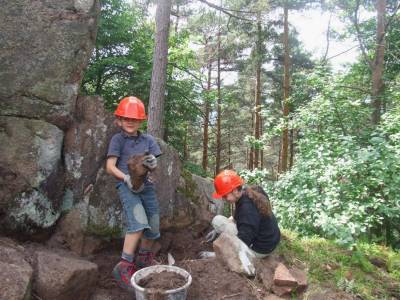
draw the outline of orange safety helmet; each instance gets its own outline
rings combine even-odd
[[[224,170],[217,175],[214,180],[214,186],[216,191],[212,194],[213,198],[221,198],[227,194],[231,192],[236,188],[243,185],[244,184],[244,180],[234,171],[230,170]]]
[[[145,108],[143,103],[139,98],[131,96],[126,96],[128,97],[123,98],[118,105],[117,109],[115,110],[114,115],[121,117],[131,118],[141,120],[146,120],[147,118],[145,111]]]

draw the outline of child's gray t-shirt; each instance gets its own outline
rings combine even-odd
[[[142,154],[146,153],[153,154],[156,158],[162,154],[159,146],[156,141],[154,137],[150,135],[138,132],[138,136],[130,136],[122,131],[113,136],[111,139],[108,150],[107,157],[113,156],[118,157],[117,163],[116,165],[123,173],[128,174],[128,169],[127,162],[130,156],[138,154]]]

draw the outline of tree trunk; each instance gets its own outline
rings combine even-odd
[[[260,168],[263,169],[264,169],[264,158],[263,153],[264,155],[263,149],[260,149]],[[262,137],[263,133],[263,121],[261,117],[261,114],[260,117],[260,134]]]
[[[256,76],[255,99],[255,115],[254,136],[256,140],[260,140],[260,122],[261,100],[261,63],[262,65],[261,58],[261,50],[262,52],[261,45],[262,41],[261,32],[261,25],[260,14],[258,14],[257,19],[258,19],[257,26],[257,51]],[[256,146],[254,149],[254,156],[253,167],[258,169],[259,163],[259,150]]]
[[[148,132],[153,136],[161,138],[163,137],[164,127],[163,121],[164,117],[164,104],[165,96],[166,72],[168,57],[168,41],[170,20],[171,4],[171,0],[159,0],[158,3],[156,13],[156,25],[155,46],[153,58],[153,64],[151,84],[148,114]]]
[[[218,35],[217,50],[217,57],[218,55],[217,62],[217,123],[216,144],[216,157],[215,174],[218,174],[220,170],[221,147],[221,107],[222,103],[221,94],[220,68],[220,46],[221,48],[220,37],[221,33],[219,29]]]
[[[189,128],[188,124],[185,124],[185,130],[184,137],[183,154],[183,161],[187,161],[189,158],[189,153],[188,140],[188,136]]]
[[[251,144],[250,146],[249,153],[249,159],[248,168],[249,170],[253,170],[254,166],[254,148]],[[255,125],[255,114],[256,113],[252,112],[252,118],[251,123],[252,131],[254,131]]]
[[[382,102],[383,86],[383,82],[382,78],[384,69],[384,61],[385,39],[385,20],[386,0],[378,0],[376,3],[377,17],[376,40],[376,48],[374,60],[372,64],[372,93],[371,93],[373,104],[374,112],[373,110],[372,120],[374,124],[378,124],[380,121]]]
[[[289,167],[289,171],[292,168],[294,159],[294,129],[291,129],[290,132],[290,156]]]
[[[205,172],[207,171],[208,165],[208,144],[209,140],[208,129],[209,125],[210,107],[209,99],[207,98],[205,101],[204,123],[203,126],[203,146],[202,163],[202,167]],[[207,87],[207,92],[210,92],[211,88],[212,63],[211,58],[211,47],[208,48],[209,58],[207,68],[208,68]]]
[[[289,58],[288,27],[288,9],[287,4],[285,4],[284,11],[284,41],[283,39],[284,45],[284,77],[283,88],[284,92],[283,99],[283,116],[286,121],[289,111],[288,99],[289,95]],[[288,129],[285,125],[282,136],[281,160],[281,172],[286,172],[287,168],[288,152]]]

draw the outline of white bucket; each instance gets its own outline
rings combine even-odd
[[[183,269],[175,266],[163,265],[157,265],[153,266],[147,267],[135,272],[131,279],[131,283],[135,290],[136,300],[146,300],[154,298],[151,294],[157,295],[156,298],[160,297],[160,299],[171,300],[186,300],[187,292],[192,280],[190,273]],[[149,275],[155,273],[160,273],[164,271],[174,272],[184,277],[186,282],[183,286],[176,289],[166,290],[162,292],[158,290],[152,293],[151,289],[147,289],[142,287],[138,285],[138,282]]]

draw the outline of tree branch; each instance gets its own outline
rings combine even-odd
[[[218,10],[231,17],[242,20],[249,22],[253,22],[253,20],[252,20],[238,16],[234,14],[233,14],[226,9],[224,8],[209,2],[205,0],[197,0],[199,1],[217,10]]]
[[[355,28],[357,34],[356,34],[360,47],[360,48],[365,60],[366,60],[371,69],[373,68],[373,64],[372,60],[370,60],[367,54],[366,48],[363,39],[362,41],[361,32],[359,27],[358,18],[358,13],[360,5],[360,1],[358,0],[356,2],[356,7],[354,11],[354,17],[352,18],[351,19]]]

